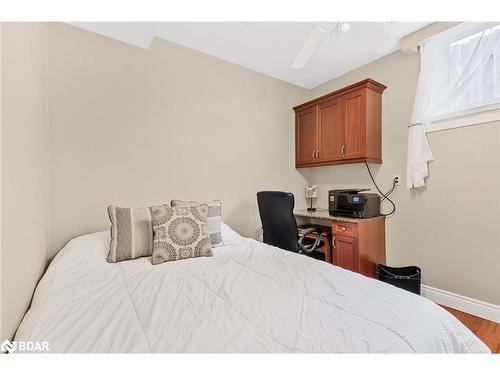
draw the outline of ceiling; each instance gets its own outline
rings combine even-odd
[[[349,22],[352,31],[342,37],[333,37],[329,40],[320,42],[306,66],[299,68],[292,68],[292,64],[301,47],[315,26],[316,22],[158,22],[94,22],[90,23],[70,23],[75,26],[143,48],[148,48],[153,38],[158,37],[208,54],[299,86],[310,89],[370,62],[399,48],[399,39],[429,24],[428,22]],[[378,53],[371,47],[379,32],[394,38],[395,46],[384,53]],[[362,27],[373,31],[368,39],[363,32],[357,31]]]

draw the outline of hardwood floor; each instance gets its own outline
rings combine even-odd
[[[492,353],[500,354],[500,324],[484,319],[444,306],[441,306],[452,314],[474,333],[481,340],[489,347]]]

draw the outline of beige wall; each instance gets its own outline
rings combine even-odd
[[[388,86],[383,95],[383,164],[371,166],[378,184],[385,190],[389,188],[394,174],[400,174],[403,180],[393,197],[397,207],[396,215],[387,219],[387,260],[390,265],[419,265],[423,270],[424,284],[495,304],[500,304],[500,133],[499,123],[457,129],[430,134],[429,139],[435,159],[430,165],[430,175],[426,189],[411,192],[405,187],[407,132],[417,85],[419,65],[419,55],[408,56],[398,51],[311,90],[310,98],[316,97],[369,77]],[[363,164],[309,169],[310,182],[319,184],[319,202],[326,206],[328,189],[343,187],[373,187]]]
[[[2,23],[2,91],[1,104],[2,108],[1,131],[1,187],[2,191],[1,202],[1,328],[0,339],[11,338],[30,302],[34,288],[45,268],[47,256],[48,212],[48,178],[49,136],[47,118],[47,25],[32,23]]]
[[[291,190],[301,198],[306,179],[294,168],[294,116],[291,106],[305,99],[308,91],[289,84],[160,39],[155,39],[147,51],[63,24],[51,24],[50,73],[51,172],[50,254],[54,255],[71,237],[110,227],[105,208],[110,204],[136,207],[163,204],[173,198],[202,200],[222,199],[224,220],[245,236],[258,237],[260,225],[256,203],[256,192],[263,189]]]
[[[260,228],[255,193],[263,189],[289,190],[295,193],[298,206],[304,206],[303,187],[306,181],[320,184],[319,206],[326,206],[328,189],[335,187],[372,186],[363,165],[338,166],[295,170],[294,165],[294,120],[292,106],[370,76],[387,85],[383,103],[383,164],[372,166],[380,186],[388,188],[394,174],[405,176],[407,124],[410,118],[418,75],[418,56],[408,56],[397,52],[310,91],[274,79],[166,41],[155,39],[147,51],[62,24],[7,24],[3,27],[1,146],[2,173],[1,228],[1,337],[10,337],[28,306],[34,287],[47,261],[73,236],[109,228],[106,207],[110,204],[138,207],[164,203],[172,199],[221,199],[224,204],[224,220],[245,236],[260,237]],[[394,265],[417,264],[423,268],[425,284],[493,303],[500,304],[500,198],[499,128],[497,123],[431,134],[430,141],[436,160],[430,166],[431,175],[426,191],[410,192],[402,184],[393,196],[399,211],[387,221],[388,262]]]

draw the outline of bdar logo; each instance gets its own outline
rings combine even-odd
[[[0,352],[13,353],[15,350],[16,352],[17,347],[16,343],[6,339],[0,345]]]

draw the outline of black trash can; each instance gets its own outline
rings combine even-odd
[[[378,264],[377,271],[379,280],[390,284],[416,294],[420,295],[421,279],[421,270],[418,266],[397,267],[399,268],[384,266],[386,265]]]

